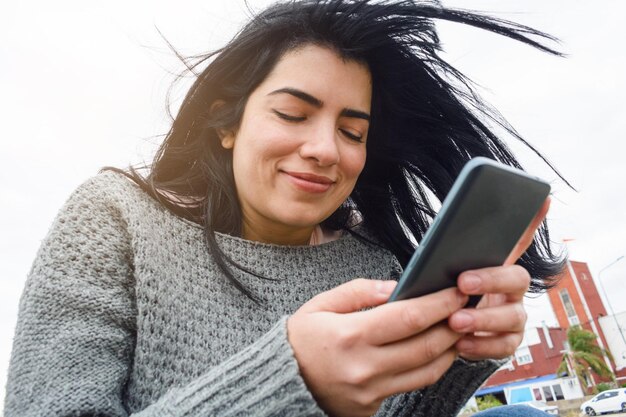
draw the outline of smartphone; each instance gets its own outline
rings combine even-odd
[[[389,302],[421,296],[450,287],[456,286],[457,278],[461,272],[472,269],[502,265],[550,193],[550,185],[544,181],[519,170],[483,157],[478,157],[470,160],[463,168],[444,201],[440,210],[402,274]],[[475,306],[482,296],[471,296],[467,306]]]

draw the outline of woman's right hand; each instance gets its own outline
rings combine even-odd
[[[456,356],[454,344],[462,335],[451,330],[444,320],[467,303],[467,297],[454,288],[448,289],[418,298],[385,304],[397,282],[356,279],[312,298],[288,319],[288,337],[305,382],[322,409],[332,416],[362,416],[374,414],[384,399],[393,394],[415,390],[435,383],[451,365]],[[379,306],[362,312],[362,308]]]

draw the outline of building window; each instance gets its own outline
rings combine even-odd
[[[529,387],[525,387],[521,388],[515,388],[511,389],[510,396],[510,404],[515,404],[525,402],[532,401],[533,395],[532,397],[531,391]]]
[[[519,365],[523,365],[528,364],[533,362],[532,354],[531,353],[529,347],[525,346],[525,347],[518,348],[515,353],[515,358],[518,364]]]
[[[562,389],[559,383],[555,385],[552,385],[552,387],[556,400],[560,400],[564,399],[564,397]]]
[[[568,291],[565,287],[564,289],[560,290],[559,294],[569,321],[570,325],[576,325],[581,324],[579,320],[576,313]]]
[[[554,401],[554,399],[551,388],[550,386],[546,386],[542,387],[545,397],[546,401]]]
[[[540,389],[538,388],[534,388],[533,391],[534,396],[535,400],[540,401],[544,400]]]

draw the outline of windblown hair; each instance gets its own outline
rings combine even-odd
[[[494,124],[541,155],[518,135],[497,113],[479,98],[468,79],[439,56],[441,47],[433,19],[456,22],[495,32],[556,55],[561,54],[543,43],[556,41],[551,36],[523,25],[468,11],[445,8],[436,1],[386,0],[295,0],[275,4],[257,15],[223,48],[197,59],[189,68],[198,77],[187,94],[169,131],[145,177],[132,167],[125,173],[173,213],[203,225],[208,249],[231,282],[249,297],[256,299],[235,277],[231,269],[234,265],[220,249],[214,232],[240,236],[243,222],[232,171],[232,151],[222,147],[217,133],[218,129],[237,129],[248,98],[286,52],[310,44],[330,48],[343,58],[366,64],[372,76],[371,122],[368,134],[366,164],[349,199],[322,223],[324,227],[354,231],[350,223],[351,213],[358,213],[362,226],[373,239],[389,250],[405,265],[436,214],[428,195],[443,200],[463,165],[472,157],[483,156],[520,168],[517,160],[489,126]],[[518,262],[530,272],[533,291],[550,287],[552,277],[560,273],[563,261],[551,251],[548,229],[544,223],[531,246]]]

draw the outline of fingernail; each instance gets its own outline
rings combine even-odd
[[[387,295],[391,294],[397,284],[397,282],[392,280],[388,280],[386,281],[378,281],[376,285],[376,288],[377,292],[383,295]]]
[[[460,311],[454,314],[453,319],[454,326],[456,331],[462,331],[469,330],[474,323],[474,319],[471,314],[463,311]]]
[[[472,274],[468,274],[463,276],[463,284],[464,288],[468,291],[472,291],[477,290],[480,288],[481,283],[481,279],[479,276]]]

